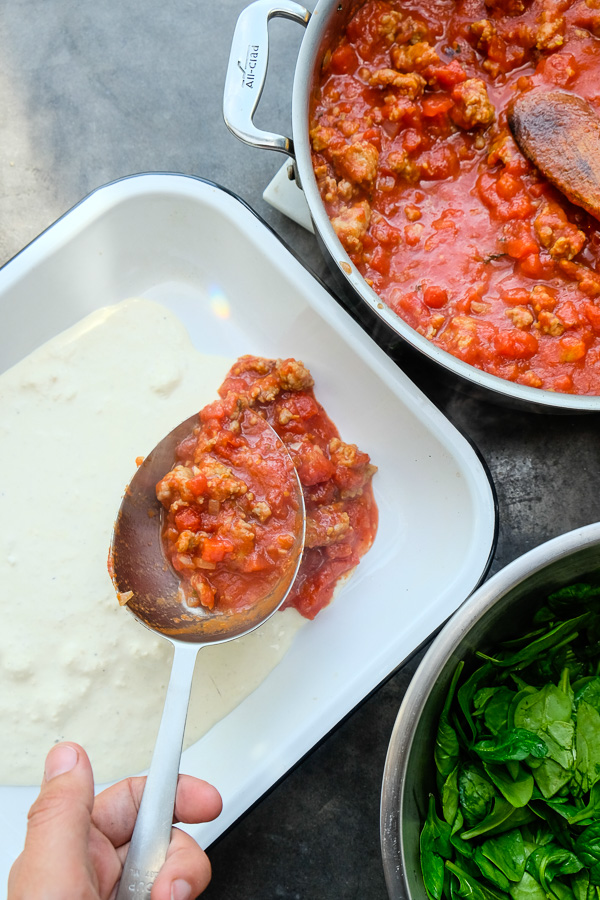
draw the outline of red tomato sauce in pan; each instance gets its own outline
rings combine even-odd
[[[361,274],[391,309],[436,345],[477,368],[517,383],[556,392],[600,395],[600,238],[597,221],[554,189],[522,155],[507,128],[506,111],[511,100],[526,91],[559,87],[585,98],[600,110],[600,0],[441,0],[389,2],[370,0],[361,7],[324,59],[319,87],[312,101],[310,128],[314,169],[323,201],[336,233]]]
[[[227,610],[247,608],[277,582],[294,542],[294,526],[297,510],[293,474],[296,469],[302,486],[307,516],[305,544],[300,570],[284,606],[295,606],[304,617],[312,618],[331,601],[337,581],[350,573],[373,542],[377,526],[377,510],[370,481],[376,470],[366,453],[340,439],[338,431],[314,396],[312,376],[302,363],[293,359],[273,360],[247,356],[236,361],[219,390],[219,399],[199,412],[199,427],[177,447],[177,465],[157,484],[157,495],[166,510],[163,538],[168,558],[181,577],[188,606]],[[264,421],[270,425],[285,444],[288,454],[283,453]]]

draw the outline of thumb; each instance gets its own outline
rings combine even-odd
[[[74,889],[90,876],[88,844],[94,795],[93,775],[90,762],[83,748],[73,743],[61,743],[52,748],[46,759],[44,776],[39,795],[29,812],[24,851],[14,864],[9,883],[10,899],[33,896],[32,891],[41,884],[54,885],[58,892],[57,896],[77,896],[70,893],[69,886]],[[48,897],[54,896],[50,890]]]

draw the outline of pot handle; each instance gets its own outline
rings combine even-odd
[[[226,125],[234,135],[247,144],[261,148],[277,150],[293,156],[294,152],[292,138],[260,130],[254,126],[253,118],[265,84],[268,60],[268,21],[274,17],[284,17],[307,25],[311,14],[307,9],[292,0],[256,0],[241,12],[235,28],[224,88],[223,113]]]

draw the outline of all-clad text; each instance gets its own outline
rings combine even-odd
[[[253,89],[255,76],[255,72],[254,71],[258,63],[259,51],[259,45],[250,45],[248,49],[248,53],[247,57],[244,83],[247,88]]]

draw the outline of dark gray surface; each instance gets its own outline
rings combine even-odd
[[[320,277],[331,282],[313,237],[263,203],[261,192],[283,162],[282,156],[245,147],[228,133],[221,116],[222,88],[231,35],[244,0],[158,2],[154,0],[10,0],[0,6],[0,265],[91,190],[113,179],[141,171],[175,171],[203,176],[229,188],[249,203]],[[275,898],[384,900],[386,894],[379,854],[379,793],[386,749],[398,706],[418,660],[413,660],[386,683],[270,794],[209,851],[214,877],[206,898]],[[492,573],[525,551],[558,534],[600,519],[598,416],[531,415],[503,409],[456,392],[443,374],[403,362],[411,377],[479,448],[497,487],[500,511],[499,540]],[[273,40],[269,80],[257,123],[270,130],[288,130],[293,61],[303,30],[290,22],[276,21],[271,29]]]

